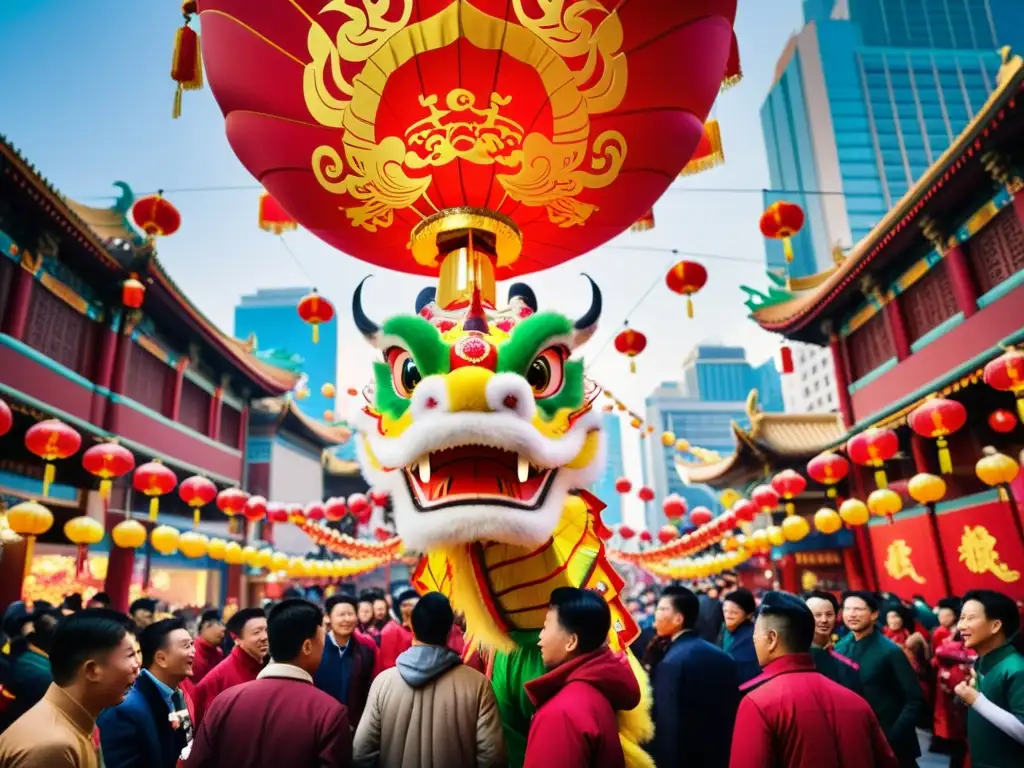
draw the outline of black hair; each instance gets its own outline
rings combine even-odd
[[[325,605],[325,613],[329,616],[335,606],[342,604],[350,605],[356,611],[358,607],[356,599],[350,595],[342,593],[337,593],[328,598]]]
[[[293,585],[286,588],[283,593],[283,599],[304,599],[304,593],[302,589]]]
[[[407,588],[399,592],[395,595],[393,595],[393,603],[396,608],[401,606],[401,604],[407,601],[419,599],[420,595],[416,590]]]
[[[174,631],[187,629],[184,621],[177,618],[170,618],[156,622],[140,631],[137,635],[141,651],[143,668],[148,669],[154,664],[156,652],[166,649],[169,635]]]
[[[62,687],[71,685],[83,664],[92,659],[107,655],[118,648],[127,634],[126,627],[130,619],[118,612],[105,609],[89,609],[66,616],[57,624],[50,653],[50,666],[54,683]]]
[[[859,590],[847,591],[842,593],[842,602],[844,606],[847,598],[856,598],[862,600],[867,606],[872,613],[878,612],[879,608],[879,602],[875,595],[869,591]]]
[[[806,603],[795,597],[786,593],[768,592],[763,599],[758,615],[768,622],[771,627],[779,636],[781,643],[787,651],[794,653],[807,653],[812,644],[815,632],[815,622],[812,614]]]
[[[683,616],[685,629],[694,629],[699,616],[700,604],[696,594],[686,587],[676,585],[672,585],[665,588],[660,595],[662,599],[669,599],[674,610]]]
[[[70,593],[64,597],[61,607],[68,610],[75,611],[79,611],[83,609],[82,596],[80,593]]]
[[[1003,593],[992,590],[973,590],[966,593],[963,597],[963,603],[974,601],[980,603],[983,607],[985,618],[990,621],[998,620],[1002,623],[1001,632],[1006,639],[1010,639],[1018,632],[1020,624],[1020,617],[1017,606],[1014,600]]]
[[[90,604],[94,603],[108,607],[113,603],[108,593],[100,591],[93,595],[87,602]]]
[[[740,587],[726,594],[723,598],[723,602],[731,602],[743,610],[748,616],[755,613],[757,609],[756,602],[752,593],[748,589]]]
[[[360,603],[366,602],[372,604],[376,598],[376,593],[372,590],[365,590],[360,592],[358,596],[357,602]]]
[[[227,621],[226,626],[227,630],[235,637],[240,637],[244,630],[245,626],[250,620],[263,618],[267,618],[266,612],[261,608],[246,608],[238,611]],[[296,600],[302,598],[292,598]]]
[[[445,646],[454,621],[454,615],[449,599],[440,593],[432,592],[423,596],[412,610],[411,619],[413,633],[417,640],[428,645]]]
[[[558,587],[552,591],[548,605],[556,611],[558,622],[563,629],[577,636],[579,653],[588,653],[599,648],[607,641],[611,623],[611,614],[609,606],[602,596],[596,591],[574,587]]]
[[[380,601],[387,602],[386,597],[382,592],[376,592],[372,599],[374,603]]]
[[[52,651],[53,642],[59,622],[63,619],[63,615],[58,610],[48,610],[34,613],[31,617],[33,632],[29,635],[28,639],[31,644],[48,654]]]
[[[886,618],[888,614],[894,612],[900,617],[904,629],[912,633],[916,631],[916,622],[913,610],[902,604],[890,604],[886,610]]]
[[[152,612],[156,612],[157,601],[151,598],[142,597],[144,598],[139,598],[132,602],[129,608],[129,614],[133,615],[136,611],[144,610]]]
[[[821,590],[814,590],[804,594],[803,598],[805,602],[811,599],[820,599],[829,602],[832,606],[836,614],[838,615],[840,611],[840,602],[833,593]]]
[[[946,609],[952,611],[958,618],[962,608],[962,603],[960,598],[953,596],[949,596],[939,600],[936,606],[937,610]]]
[[[207,625],[217,623],[223,623],[220,612],[214,608],[203,612],[199,618],[198,627],[198,631],[202,631]]]
[[[271,609],[268,619],[268,632],[271,656],[277,662],[290,662],[298,657],[305,641],[315,638],[323,624],[323,613],[317,605],[305,599],[291,598],[282,601]]]

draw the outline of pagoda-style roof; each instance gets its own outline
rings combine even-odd
[[[166,272],[155,251],[130,224],[128,217],[135,196],[125,182],[114,183],[121,193],[113,206],[105,208],[92,207],[72,200],[60,194],[17,150],[4,136],[0,134],[0,178],[8,179],[22,189],[39,206],[41,213],[50,214],[62,236],[76,241],[81,246],[70,255],[72,267],[94,276],[98,266],[110,272],[112,281],[118,281],[130,271],[121,254],[112,244],[119,242],[133,243],[145,257],[145,266],[141,271],[152,280],[147,295],[147,311],[165,311],[178,322],[184,317],[191,330],[222,356],[230,368],[237,372],[259,396],[279,396],[291,390],[298,382],[298,375],[258,360],[251,346],[222,332],[191,303]]]
[[[805,462],[841,441],[847,432],[841,417],[838,413],[789,414],[763,412],[758,403],[758,394],[755,388],[748,397],[746,408],[751,427],[745,428],[734,421],[731,426],[738,447],[732,455],[710,463],[695,463],[676,458],[676,469],[683,482],[689,485],[708,485],[714,488],[742,487],[764,476],[766,467],[777,469]]]
[[[252,402],[250,412],[255,422],[270,422],[276,430],[290,433],[306,439],[323,449],[345,443],[350,439],[352,432],[346,424],[325,424],[305,414],[289,396],[284,398],[266,398]]]
[[[932,222],[947,223],[991,197],[992,179],[988,166],[993,152],[1019,157],[1024,118],[1019,96],[1024,86],[1024,66],[1019,56],[1011,56],[1008,48],[1002,50],[1004,62],[1000,70],[996,89],[960,135],[899,202],[895,204],[870,233],[853,248],[837,268],[829,270],[824,280],[811,276],[784,288],[782,279],[775,279],[767,294],[754,289],[744,288],[751,297],[747,304],[753,319],[764,328],[797,340],[820,344],[828,341],[820,320],[832,319],[862,297],[862,278],[932,247],[936,236]],[[938,233],[945,238],[953,233]]]

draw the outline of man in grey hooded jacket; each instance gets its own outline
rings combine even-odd
[[[501,768],[506,765],[505,743],[496,700],[489,681],[479,672],[462,664],[460,657],[446,646],[454,618],[450,602],[440,593],[429,593],[418,602],[412,613],[413,646],[398,656],[396,667],[380,673],[371,686],[366,706],[355,735],[353,761],[357,768],[450,768],[456,767]]]

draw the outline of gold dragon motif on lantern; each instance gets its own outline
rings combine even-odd
[[[395,211],[410,208],[422,198],[436,211],[427,194],[433,178],[412,173],[458,160],[502,166],[508,172],[495,174],[507,198],[527,206],[545,208],[549,221],[561,227],[582,226],[597,208],[576,198],[583,190],[605,188],[617,178],[626,156],[626,140],[619,131],[607,130],[592,136],[590,116],[615,110],[621,102],[627,87],[627,59],[620,49],[624,35],[619,17],[595,0],[538,0],[533,18],[518,0],[512,2],[518,25],[490,16],[468,2],[452,3],[435,15],[409,25],[413,0],[377,0],[354,7],[341,0],[332,0],[317,14],[340,13],[346,16],[333,39],[313,17],[306,44],[311,59],[304,71],[303,93],[309,114],[322,126],[343,129],[340,148],[327,143],[316,148],[311,157],[313,173],[324,190],[353,199],[340,206],[353,225],[373,232],[392,225]],[[459,87],[444,94],[420,94],[418,105],[427,115],[413,121],[402,135],[376,136],[376,120],[387,81],[399,68],[421,55],[453,44],[462,37],[479,50],[499,51],[535,71],[547,95],[552,115],[552,136],[528,131],[500,112],[513,98],[496,92],[481,94]],[[359,74],[349,77],[353,63],[363,65]],[[594,24],[595,11],[602,21]]]

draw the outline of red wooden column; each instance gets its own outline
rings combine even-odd
[[[0,559],[0,611],[4,611],[11,603],[21,600],[23,586],[27,545],[24,539],[3,545],[3,555]]]
[[[99,354],[96,358],[93,379],[97,389],[93,393],[90,410],[90,422],[99,425],[103,424],[108,396],[112,383],[118,348],[119,331],[121,323],[121,315],[118,311],[103,329]]]
[[[214,440],[219,440],[221,414],[222,410],[224,389],[223,386],[217,386],[215,390],[210,402],[208,416],[207,435]]]
[[[175,422],[179,420],[181,403],[185,373],[190,363],[189,358],[183,356],[177,360],[175,367],[175,377],[172,389],[170,406],[168,417]]]
[[[130,590],[135,561],[135,550],[121,548],[111,542],[108,559],[107,571],[104,584],[104,591],[111,597],[111,607],[115,610],[128,613]],[[125,518],[119,515],[112,515],[108,513],[106,517],[106,528],[108,532],[118,523]]]
[[[976,313],[978,308],[977,301],[978,297],[973,276],[962,244],[957,244],[945,252],[944,257],[954,295],[959,309],[963,314],[965,319]]]
[[[855,422],[849,390],[851,379],[845,347],[846,340],[835,332],[831,322],[828,321],[822,325],[822,330],[828,335],[830,352],[832,356],[840,413],[847,428],[851,427]]]
[[[33,287],[35,280],[34,274],[28,269],[23,261],[20,268],[15,271],[10,301],[3,319],[2,331],[12,338],[22,341],[26,332]]]
[[[239,565],[229,565],[227,568],[227,588],[226,593],[227,601],[234,600],[241,608],[242,576],[242,567]]]
[[[911,345],[905,320],[898,296],[890,295],[884,306],[884,310],[889,331],[894,343],[898,361],[903,361],[912,354]]]

